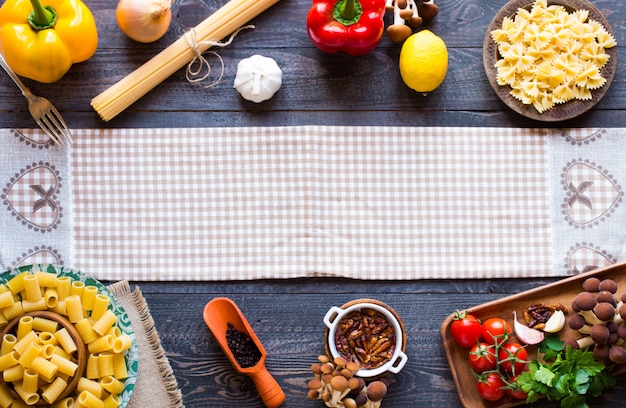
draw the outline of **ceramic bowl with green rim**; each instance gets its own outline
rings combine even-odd
[[[74,269],[52,264],[37,264],[22,266],[0,273],[0,294],[12,291],[13,305],[0,304],[0,327],[5,327],[9,322],[20,318],[21,314],[38,310],[44,310],[58,314],[69,319],[70,307],[65,305],[65,300],[74,295],[81,296],[84,321],[89,321],[94,332],[94,338],[85,340],[87,331],[80,327],[75,317],[73,323],[86,344],[81,345],[87,349],[88,356],[115,355],[119,362],[115,368],[115,375],[106,374],[107,382],[114,378],[121,382],[120,391],[111,395],[121,407],[126,407],[134,390],[138,367],[138,349],[135,334],[129,316],[124,308],[106,286],[94,278]],[[90,353],[90,344],[95,343],[95,339],[111,335],[111,342],[118,337],[121,341],[113,344],[119,345],[124,340],[125,345],[121,346],[118,353],[101,346],[98,350],[92,346]],[[88,291],[99,298],[102,303],[98,316],[95,316],[96,305],[91,306],[87,296]],[[94,370],[88,368],[82,376],[98,381],[102,378],[94,377]],[[41,298],[37,292],[37,286],[32,286],[33,275],[37,275],[37,284],[40,290]],[[68,396],[80,400],[78,392],[73,392]],[[61,282],[69,282],[71,289],[63,288]],[[10,389],[12,395],[16,395],[15,389]],[[95,326],[97,322],[101,322],[100,327]],[[109,364],[107,370],[114,370]],[[100,317],[105,314],[110,318]],[[39,404],[47,402],[42,399]]]

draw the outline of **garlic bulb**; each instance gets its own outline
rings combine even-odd
[[[282,84],[282,72],[276,61],[271,58],[258,55],[253,55],[251,57],[241,60],[238,65],[236,76],[234,82],[234,86],[243,98],[258,103],[270,99],[278,90]]]

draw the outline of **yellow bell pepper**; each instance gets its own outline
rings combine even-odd
[[[83,62],[93,56],[96,51],[98,43],[98,35],[94,17],[85,4],[79,0],[7,0],[0,9],[0,49],[9,65],[18,75],[44,83],[51,83],[57,81],[69,70],[73,63]]]

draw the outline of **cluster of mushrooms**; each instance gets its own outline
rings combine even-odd
[[[387,29],[387,34],[390,39],[395,42],[401,42],[408,38],[412,33],[414,28],[418,27],[425,21],[431,20],[438,14],[439,8],[434,4],[434,0],[429,0],[425,1],[419,0],[386,0],[386,10],[393,13],[393,20]]]
[[[355,375],[360,368],[359,362],[349,361],[342,357],[337,357],[332,360],[324,354],[318,357],[319,362],[312,364],[311,369],[315,377],[308,382],[308,398],[313,400],[322,399],[327,407],[336,408],[379,408],[387,392],[387,384],[382,380],[375,380],[366,385],[364,379]]]
[[[577,340],[568,340],[566,344],[578,349],[592,347],[595,359],[607,364],[611,363],[622,364],[626,363],[626,327],[625,323],[626,315],[626,293],[618,295],[616,282],[610,278],[601,280],[595,277],[590,277],[583,282],[583,291],[578,294],[572,304],[572,308],[576,313],[571,315],[568,320],[569,327],[580,332],[584,336]]]

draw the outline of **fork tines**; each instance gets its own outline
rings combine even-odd
[[[58,111],[55,109],[51,109],[37,121],[39,125],[50,138],[62,148],[74,142],[73,141],[71,134],[65,122]]]

